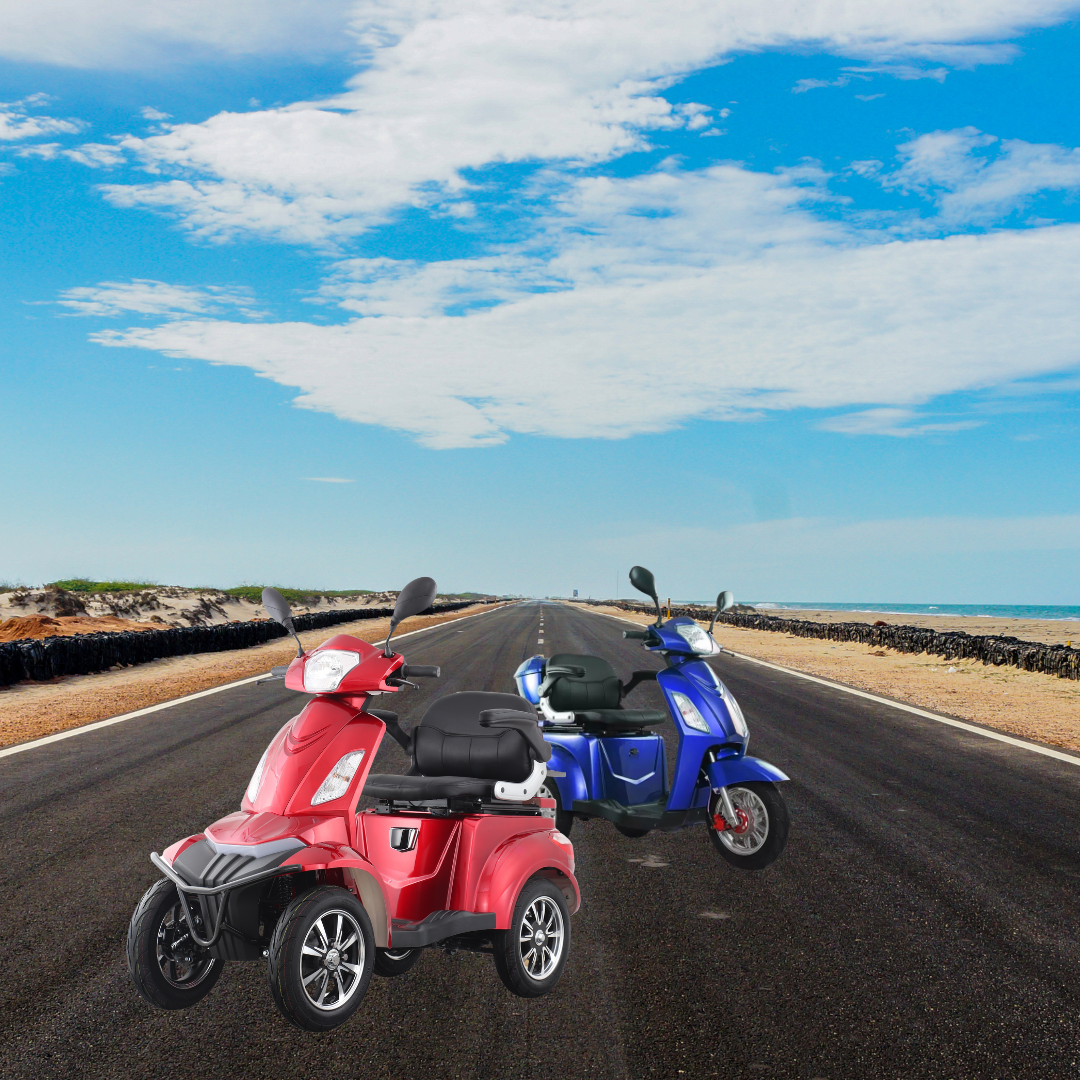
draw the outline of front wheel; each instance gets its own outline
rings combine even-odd
[[[549,992],[559,980],[569,952],[570,938],[569,910],[563,893],[547,878],[535,878],[526,883],[517,900],[509,929],[493,933],[493,957],[498,974],[508,990],[521,997],[537,997]]]
[[[740,827],[717,829],[717,823],[724,824],[721,813],[722,801],[719,792],[712,793],[709,805],[709,829],[710,837],[719,854],[731,865],[745,870],[760,870],[772,864],[782,853],[786,845],[790,827],[790,816],[785,801],[774,783],[765,780],[731,785],[727,789],[740,821]]]
[[[151,886],[140,900],[130,922],[126,950],[130,976],[137,991],[147,1002],[160,1008],[173,1010],[190,1007],[207,995],[221,974],[223,963],[195,945],[191,937],[176,886],[164,877]]]
[[[350,892],[342,888],[323,886],[297,897],[283,912],[274,931],[269,950],[268,974],[272,997],[283,1015],[299,1028],[315,1031],[334,1029],[348,1020],[365,995],[372,973],[375,951],[374,936],[370,920],[364,908]]]
[[[573,825],[574,817],[573,813],[565,810],[555,782],[550,777],[545,779],[537,793],[537,797],[551,799],[555,801],[556,806],[554,811],[543,809],[542,815],[554,818],[556,829],[564,835],[568,836]]]

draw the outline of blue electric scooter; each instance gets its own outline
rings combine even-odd
[[[638,838],[654,830],[669,831],[704,823],[719,854],[733,866],[756,871],[774,863],[786,846],[790,821],[787,807],[776,784],[789,778],[776,767],[746,754],[748,728],[738,703],[703,658],[723,652],[712,636],[715,614],[707,632],[687,617],[663,620],[652,573],[637,565],[630,571],[630,582],[656,604],[657,620],[645,629],[623,631],[623,638],[642,640],[644,648],[665,658],[665,669],[634,671],[625,685],[602,657],[572,654],[530,657],[514,673],[519,693],[537,706],[544,737],[554,747],[546,781],[538,795],[556,800],[556,826],[563,834],[570,832],[574,817],[608,819],[625,835]],[[664,695],[668,711],[624,708],[623,701],[640,682],[656,679]],[[664,739],[652,730],[671,717],[680,735],[673,785],[668,788]],[[730,591],[717,599],[717,613],[734,605]]]

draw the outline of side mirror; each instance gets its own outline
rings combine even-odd
[[[390,638],[399,623],[406,618],[419,613],[432,606],[437,595],[437,586],[435,580],[429,577],[420,577],[409,582],[400,592],[391,618],[390,628],[384,652],[385,657],[392,655],[389,644]]]
[[[633,566],[629,575],[632,586],[652,599],[656,607],[657,617],[657,626],[661,620],[660,608],[653,574],[646,568],[639,566]]]
[[[276,621],[283,625],[296,640],[298,651],[297,656],[303,656],[303,649],[295,631],[291,608],[283,596],[275,589],[267,587],[262,590],[262,602],[269,615]]]
[[[716,609],[710,623],[709,633],[712,634],[717,617],[721,612],[729,610],[734,607],[734,598],[733,593],[729,590],[724,590],[717,596],[716,605]]]

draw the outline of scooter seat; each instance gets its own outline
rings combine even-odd
[[[365,795],[384,800],[405,802],[458,797],[490,797],[494,782],[481,779],[455,776],[383,775],[368,775],[364,790]]]
[[[575,712],[575,718],[584,728],[587,733],[610,733],[630,731],[637,731],[660,724],[668,718],[666,713],[660,710],[597,709]]]

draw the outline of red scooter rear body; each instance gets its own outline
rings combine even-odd
[[[168,940],[180,942],[157,961],[169,982],[169,955],[195,966],[270,956],[272,970],[284,923],[307,895],[339,897],[339,916],[349,915],[346,892],[369,919],[378,973],[393,974],[412,952],[431,945],[496,952],[496,964],[507,982],[499,956],[519,903],[537,894],[525,929],[544,941],[545,927],[562,926],[556,906],[575,913],[580,904],[571,843],[554,828],[553,802],[534,797],[499,803],[496,798],[442,799],[399,804],[387,799],[373,809],[356,810],[388,722],[399,741],[406,738],[392,714],[372,715],[373,694],[397,693],[408,674],[430,674],[438,669],[406,669],[402,656],[340,634],[292,661],[285,675],[286,687],[302,691],[337,680],[332,689],[317,695],[272,738],[237,811],[151,857],[178,893],[172,921],[194,941],[178,931]],[[328,981],[327,1006],[301,996],[299,1014],[280,999],[289,989],[282,982],[274,996],[289,1018],[305,1027],[330,1027],[347,1019],[345,997],[352,968],[348,938],[339,921],[340,968],[324,960],[324,969],[298,967],[301,987]],[[312,933],[301,952],[336,957],[326,934],[334,927],[332,910]],[[330,975],[336,977],[342,999],[340,1020],[331,1005],[336,999]],[[523,993],[547,992],[530,988],[526,978]],[[143,997],[153,998],[135,977]],[[365,920],[353,911],[357,928]]]

